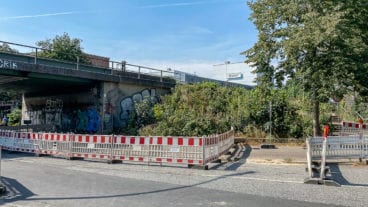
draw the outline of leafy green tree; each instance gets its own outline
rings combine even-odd
[[[67,34],[69,33],[63,33],[63,35],[58,35],[53,39],[48,39],[41,41],[39,41],[35,44],[43,49],[45,49],[41,52],[40,52],[39,56],[54,59],[64,60],[69,61],[76,62],[79,57],[79,63],[89,63],[89,62],[86,56],[83,52],[83,47],[82,49],[81,44],[82,40],[76,38],[72,38]]]
[[[9,44],[5,43],[4,42],[1,46],[0,44],[0,52],[14,53],[18,53],[18,52],[17,50],[10,47]]]
[[[285,77],[294,79],[302,77],[303,81],[299,82],[312,101],[313,109],[313,125],[314,135],[320,134],[320,103],[327,101],[329,97],[341,96],[351,89],[360,92],[367,92],[368,78],[365,74],[368,68],[367,33],[366,26],[362,26],[367,22],[367,11],[368,5],[367,1],[348,1],[328,0],[324,1],[304,0],[260,0],[247,2],[253,12],[250,18],[254,23],[259,33],[257,42],[254,46],[243,53],[247,58],[247,62],[253,64],[256,73],[260,74],[258,80],[263,88],[271,90],[274,80],[277,87],[281,87]]]

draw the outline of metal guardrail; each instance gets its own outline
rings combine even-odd
[[[88,67],[92,69],[94,68],[99,69],[106,69],[110,70],[110,74],[113,74],[113,71],[117,71],[137,73],[137,79],[141,79],[141,75],[147,75],[156,77],[160,77],[160,82],[164,82],[164,78],[174,78],[174,72],[162,70],[150,67],[142,66],[138,65],[130,64],[125,61],[110,61],[108,57],[104,59],[109,61],[105,62],[108,63],[105,67],[91,64],[87,64],[80,62],[80,58],[78,56],[76,61],[64,61],[62,60],[45,58],[40,55],[44,51],[48,51],[47,49],[26,45],[10,42],[4,41],[0,41],[3,45],[5,44],[11,46],[11,50],[5,51],[0,51],[0,52],[9,54],[18,55],[29,57],[33,59],[32,64],[41,64],[48,65],[41,62],[45,60],[52,61],[58,64],[63,64],[62,68],[77,70]],[[87,59],[92,60],[101,61],[103,57],[93,57],[93,55],[89,55]]]

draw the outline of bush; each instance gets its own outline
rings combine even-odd
[[[22,117],[21,109],[17,109],[19,108],[15,109],[11,112],[12,113],[7,114],[8,120],[9,121],[8,124],[10,126],[19,126],[21,123],[21,115]]]

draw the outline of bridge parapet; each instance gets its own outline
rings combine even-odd
[[[138,79],[159,82],[167,85],[172,88],[175,84],[174,75],[172,71],[166,71],[149,67],[130,64],[124,61],[119,62],[117,61],[110,61],[108,58],[87,54],[88,59],[90,60],[91,64],[81,63],[77,57],[77,61],[65,61],[40,57],[40,53],[45,50],[41,48],[9,42],[0,41],[0,43],[10,45],[12,49],[4,50],[0,51],[0,68],[13,69],[18,69],[18,63],[47,66],[47,67],[78,71],[84,72],[101,74],[121,77],[126,78]],[[109,81],[115,82],[122,79],[121,78],[116,78]]]

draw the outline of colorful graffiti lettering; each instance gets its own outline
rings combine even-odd
[[[121,127],[127,127],[130,116],[132,112],[135,108],[135,103],[139,103],[144,99],[151,97],[154,103],[156,103],[158,102],[158,98],[156,95],[156,91],[155,89],[154,89],[149,90],[147,89],[132,95],[133,96],[126,97],[120,102],[121,112],[120,117]]]

